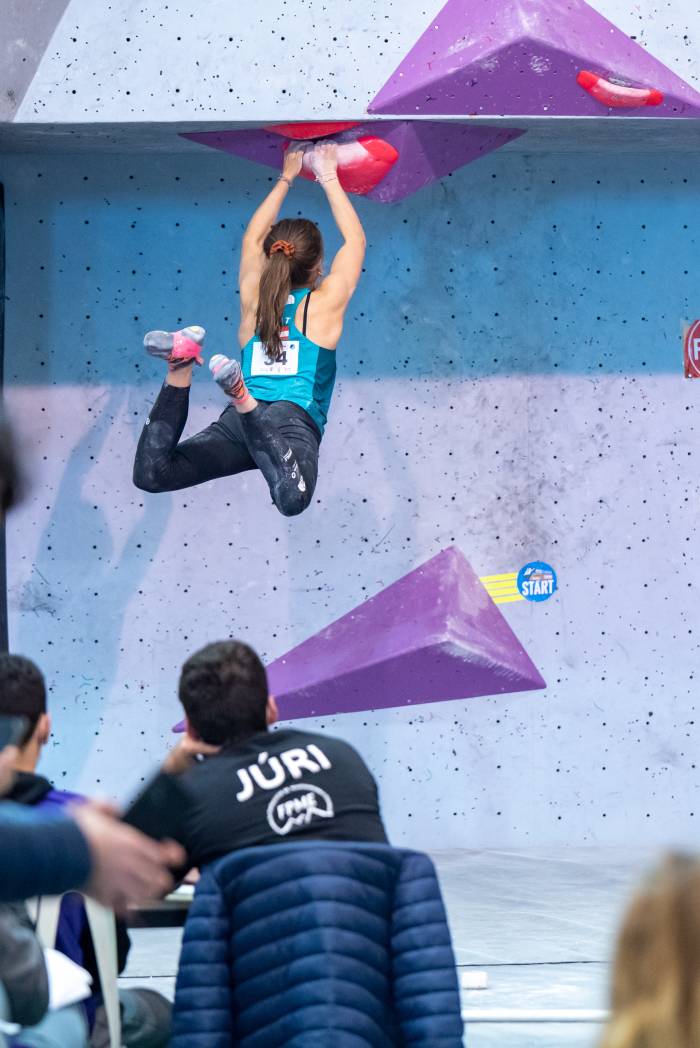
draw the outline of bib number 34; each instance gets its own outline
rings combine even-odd
[[[261,342],[255,342],[252,347],[251,374],[255,376],[289,376],[298,374],[299,352],[299,341],[283,341],[281,359],[277,361],[270,359]]]

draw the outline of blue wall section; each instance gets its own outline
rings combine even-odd
[[[698,569],[693,549],[699,487],[692,465],[697,387],[682,378],[680,327],[696,313],[700,177],[691,156],[494,155],[392,208],[361,204],[369,245],[366,275],[354,299],[339,356],[340,378],[321,457],[321,477],[312,508],[294,521],[279,517],[256,473],[171,495],[145,496],[130,485],[134,446],[162,372],[139,348],[144,330],[196,322],[208,327],[208,352],[230,350],[237,320],[237,243],[251,209],[270,183],[267,171],[206,150],[199,156],[0,157],[8,224],[7,381],[35,487],[8,527],[12,646],[38,659],[51,681],[57,735],[46,768],[62,782],[124,795],[162,754],[178,711],[174,688],[181,660],[202,642],[234,633],[273,658],[454,541],[480,575],[517,569],[529,559],[546,559],[558,569],[561,592],[545,605],[505,605],[506,616],[548,682],[548,691],[319,721],[357,744],[377,772],[394,839],[427,846],[661,841],[694,838],[698,809],[694,672]],[[202,426],[223,406],[216,386],[198,373],[190,427]],[[295,186],[288,210],[319,218],[335,244],[316,186]]]
[[[493,157],[447,179],[434,188],[391,208],[361,201],[360,211],[370,236],[366,284],[351,313],[352,335],[344,348],[347,374],[474,377],[512,374],[677,372],[679,324],[688,315],[695,287],[700,203],[693,156],[600,159],[580,154],[565,161],[542,157]],[[200,157],[118,157],[4,160],[7,184],[23,183],[8,202],[10,232],[24,242],[15,256],[10,325],[21,322],[33,352],[10,356],[8,379],[19,382],[135,383],[153,380],[153,371],[135,351],[145,328],[203,319],[217,347],[229,343],[237,311],[235,286],[240,236],[252,206],[273,180],[266,170],[203,150]],[[297,183],[290,207],[329,225],[315,187]],[[64,338],[94,353],[65,352]]]

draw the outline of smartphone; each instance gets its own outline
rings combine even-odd
[[[16,716],[0,715],[0,750],[10,746],[19,746],[23,741],[26,733],[29,726],[29,722],[25,716]]]
[[[185,827],[192,804],[192,799],[190,794],[178,778],[160,771],[134,799],[122,817],[123,821],[155,840],[173,839],[180,840]]]

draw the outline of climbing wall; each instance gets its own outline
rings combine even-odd
[[[261,5],[250,18],[242,18],[240,8],[228,0],[208,0],[206,6],[191,0],[125,0],[117,4],[95,4],[93,0],[46,0],[30,5],[21,0],[6,0],[4,56],[0,77],[1,116],[19,122],[78,123],[255,121],[360,118],[414,49],[448,33],[439,60],[447,62],[446,76],[467,67],[472,45],[480,83],[503,83],[505,49],[535,43],[507,92],[498,92],[496,109],[506,115],[531,112],[532,90],[520,92],[523,79],[552,100],[548,113],[559,112],[558,97],[577,97],[583,114],[592,116],[596,110],[582,91],[573,89],[566,55],[605,62],[610,54],[625,67],[608,70],[621,76],[664,76],[667,90],[684,92],[676,77],[700,90],[697,8],[684,0],[597,0],[591,5],[575,0],[451,0],[439,21],[440,4],[419,0],[352,0],[352,4],[323,0],[297,0],[293,6],[274,0]],[[473,43],[468,27],[485,18],[491,44],[482,55],[483,44]],[[479,104],[466,108],[450,106],[442,112],[479,114]],[[424,98],[419,104],[423,113],[432,111]]]
[[[183,658],[206,640],[240,635],[273,663],[449,547],[459,549],[474,578],[513,574],[530,561],[545,560],[558,571],[559,591],[545,602],[511,601],[496,608],[545,685],[431,703],[320,716],[303,724],[339,733],[360,747],[377,774],[393,840],[420,846],[637,843],[695,839],[697,818],[695,648],[698,569],[693,547],[699,492],[692,457],[697,441],[696,386],[682,377],[681,325],[696,315],[700,178],[694,156],[681,154],[532,155],[497,151],[391,206],[359,200],[369,242],[366,273],[354,299],[339,354],[339,381],[321,456],[320,482],[312,506],[302,518],[284,519],[275,511],[257,474],[168,495],[147,497],[130,484],[137,435],[162,378],[160,366],[139,349],[144,329],[198,322],[207,325],[209,352],[232,348],[237,314],[235,285],[240,231],[273,177],[269,169],[214,149],[183,155],[1,156],[7,208],[7,395],[35,483],[9,524],[10,625],[13,647],[36,658],[47,670],[56,730],[46,769],[62,784],[124,796],[163,753],[180,713],[174,691]],[[205,371],[197,374],[189,431],[206,424],[222,408],[219,392]],[[321,220],[331,251],[337,244],[316,186],[298,182],[288,208]],[[491,634],[459,637],[462,646]]]
[[[506,115],[594,117],[623,111],[649,117],[699,117],[700,94],[630,37],[583,0],[472,0],[448,0],[371,104],[370,111],[380,113],[492,116]]]
[[[439,179],[519,138],[524,132],[514,128],[487,126],[471,127],[431,120],[411,121],[365,121],[347,131],[326,136],[338,143],[338,160],[339,178],[348,192],[354,192],[346,177],[347,167],[343,162],[344,148],[349,145],[356,156],[355,145],[372,140],[383,142],[393,151],[392,163],[388,170],[380,169],[376,184],[372,181],[362,187],[360,194],[379,202],[394,203]],[[279,133],[262,128],[250,130],[190,132],[183,135],[185,139],[266,165],[278,171],[289,139],[280,137]],[[299,124],[286,125],[288,135],[293,136]],[[367,168],[367,158],[365,154],[363,167]]]

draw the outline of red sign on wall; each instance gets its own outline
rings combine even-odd
[[[686,378],[700,378],[700,320],[696,320],[686,329],[684,337],[684,372]]]

